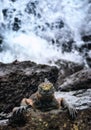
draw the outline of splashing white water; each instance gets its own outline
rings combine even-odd
[[[3,62],[8,63],[13,61],[17,59],[18,61],[30,60],[34,61],[38,63],[47,63],[50,61],[54,62],[58,59],[65,59],[76,62],[80,62],[79,63],[83,61],[83,57],[79,54],[79,52],[72,47],[70,52],[64,51],[63,53],[63,48],[65,51],[65,47],[61,48],[67,43],[70,49],[70,42],[73,41],[73,46],[75,45],[79,47],[80,46],[85,43],[81,40],[81,34],[83,30],[83,26],[85,27],[84,30],[84,34],[87,30],[90,34],[90,30],[88,29],[87,22],[89,22],[89,26],[90,24],[89,20],[87,21],[84,18],[89,17],[88,12],[89,7],[88,0],[61,0],[63,1],[57,0],[51,0],[53,1],[48,0],[42,1],[44,0],[25,0],[21,2],[20,0],[3,0],[1,1],[0,2],[0,26],[1,30],[0,34],[2,35],[3,39],[2,50],[0,53],[0,62]]]

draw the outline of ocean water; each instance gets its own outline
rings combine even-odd
[[[44,0],[0,0],[0,54],[0,62],[9,63],[14,61],[15,60],[24,61],[29,60],[33,61],[37,63],[46,64],[50,64],[50,63],[54,64],[57,60],[61,59],[65,59],[71,61],[79,63],[83,63],[86,62],[85,59],[85,53],[91,54],[91,51],[86,52],[87,50],[80,52],[79,49],[83,45],[87,43],[83,41],[82,36],[86,35],[91,35],[91,1],[89,0],[51,0],[53,1],[48,0],[42,1]]]

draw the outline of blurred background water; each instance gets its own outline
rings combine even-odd
[[[91,5],[91,1],[89,0],[51,0],[53,1],[47,0],[44,1],[42,0],[0,0],[0,62],[9,63],[14,61],[15,60],[24,61],[29,60],[33,61],[37,63],[46,64],[53,63],[58,60],[60,59],[64,59],[75,62],[87,64],[87,58],[91,58]]]

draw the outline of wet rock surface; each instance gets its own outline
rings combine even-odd
[[[61,92],[57,91],[59,92],[55,92],[55,96],[58,98],[62,98],[66,99],[68,103],[73,105],[74,106],[76,107],[74,108],[81,110],[91,108],[91,89],[80,89],[82,90],[78,90],[66,92],[59,91]]]
[[[63,60],[57,60],[59,61],[55,62],[58,66],[59,67],[58,78],[56,84],[59,89],[60,84],[62,84],[63,83],[65,78],[79,71],[84,69],[85,67],[83,65],[74,63],[72,62],[67,61]]]
[[[56,90],[62,90],[55,93],[55,96],[61,97],[65,98],[68,102],[74,105],[78,111],[78,114],[76,119],[75,120],[71,120],[68,114],[68,112],[61,110],[55,110],[47,112],[42,113],[44,112],[30,110],[29,112],[24,114],[24,116],[20,116],[20,122],[18,121],[19,124],[12,122],[9,126],[7,123],[8,123],[7,119],[1,118],[0,123],[0,130],[52,130],[85,130],[83,129],[90,130],[91,128],[91,69],[85,68],[81,65],[62,60],[63,61],[61,61],[57,63],[58,67],[54,66],[42,65],[38,64],[28,61],[24,62],[20,62],[16,61],[10,64],[6,64],[0,63],[0,112],[5,113],[10,113],[13,107],[21,105],[20,104],[20,100],[21,102],[22,98],[32,96],[30,95],[37,91],[37,88],[40,83],[44,81],[45,78],[49,78],[47,79],[54,84]],[[5,123],[6,120],[6,124]]]
[[[90,88],[91,90],[91,69],[86,69],[82,70],[78,72],[77,72],[74,74],[64,79],[63,83],[61,83],[63,84],[59,86],[59,88],[61,91],[65,91],[74,90],[86,89]]]
[[[2,50],[2,45],[3,39],[2,35],[0,35],[0,53]]]

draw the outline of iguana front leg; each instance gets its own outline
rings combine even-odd
[[[61,104],[60,104],[63,108],[67,108],[70,116],[71,116],[72,119],[75,119],[77,115],[77,110],[74,108],[75,107],[68,103],[67,102],[63,97],[60,101]]]
[[[18,107],[13,108],[12,114],[14,115],[12,116],[17,115],[18,115],[22,113],[27,111],[28,110],[33,107],[33,101],[30,99],[24,98],[23,100],[22,98],[21,105]]]

